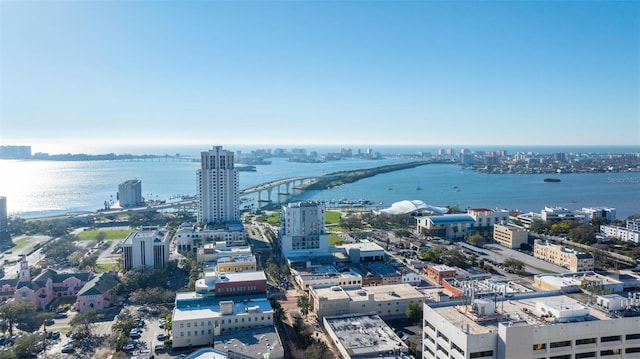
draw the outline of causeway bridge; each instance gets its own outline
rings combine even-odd
[[[308,185],[317,181],[320,176],[300,176],[298,177],[292,177],[276,180],[261,184],[241,190],[238,194],[242,197],[250,194],[257,193],[258,195],[258,203],[263,203],[265,202],[270,203],[274,201],[272,199],[274,190],[277,190],[277,195],[284,195],[286,196],[291,195],[291,191],[297,189],[302,190],[304,186]],[[267,197],[266,198],[262,196],[263,194]]]

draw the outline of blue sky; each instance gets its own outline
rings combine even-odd
[[[300,144],[551,145],[640,145],[640,2],[557,1],[491,2],[387,1],[363,2],[323,1],[313,2],[115,1],[93,2],[75,1],[45,2],[0,1],[0,144],[35,144],[37,150],[82,146],[88,153],[92,147],[140,144],[263,144],[286,145]]]

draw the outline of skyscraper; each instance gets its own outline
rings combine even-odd
[[[0,195],[0,243],[5,244],[6,241],[11,241],[8,229],[8,221],[7,202],[6,197]]]
[[[239,188],[239,180],[238,173],[234,166],[234,153],[226,150],[220,146],[216,146],[206,152],[201,152],[201,167],[197,172],[198,196],[198,223],[204,225],[211,223],[218,223],[239,222],[239,200],[238,196]]]

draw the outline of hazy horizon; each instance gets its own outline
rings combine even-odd
[[[54,144],[87,147],[205,143],[251,145],[264,142],[279,146],[356,143],[365,146],[429,143],[434,146],[532,143],[539,146],[569,145],[640,145],[640,2],[505,1],[501,2],[464,2],[432,1],[238,2],[216,1],[186,2],[169,1],[89,2],[1,1],[0,6],[0,144]]]

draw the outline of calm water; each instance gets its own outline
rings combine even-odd
[[[352,199],[365,199],[388,206],[395,201],[417,199],[436,206],[457,205],[462,208],[475,207],[515,209],[538,212],[545,206],[561,206],[574,209],[590,206],[616,207],[619,219],[640,212],[640,173],[586,174],[563,174],[561,183],[544,183],[543,179],[546,175],[490,175],[464,170],[454,165],[427,165],[411,169],[383,174],[329,190],[305,192],[296,198],[326,200],[345,198]],[[171,196],[196,193],[196,171],[199,166],[197,162],[162,160],[152,161],[111,161],[69,162],[0,160],[0,196],[6,196],[10,213],[26,217],[60,214],[72,211],[92,211],[103,207],[104,201],[115,200],[118,184],[129,179],[141,179],[143,196],[149,199],[171,200]],[[317,164],[289,163],[286,159],[274,158],[272,165],[257,166],[257,172],[240,172],[240,189],[276,179],[301,175],[318,175],[343,170],[374,167],[405,161],[401,159],[387,159],[376,161],[354,159]]]

